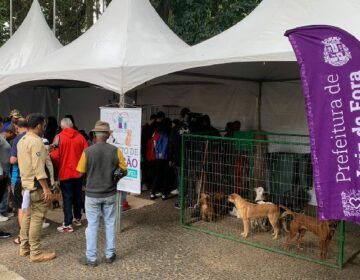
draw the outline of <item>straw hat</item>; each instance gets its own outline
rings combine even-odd
[[[14,117],[16,119],[22,118],[21,114],[20,114],[19,110],[15,109],[11,111],[9,117]]]
[[[95,124],[95,126],[93,130],[90,131],[95,132],[106,132],[111,133],[114,131],[110,130],[110,128],[109,123],[98,120]]]

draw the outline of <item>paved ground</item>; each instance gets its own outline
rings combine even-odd
[[[360,269],[360,257],[358,257],[342,271],[272,253],[198,232],[185,229],[179,226],[179,210],[174,209],[172,200],[164,201],[158,201],[153,205],[125,213],[124,221],[126,230],[118,237],[118,251],[119,259],[112,265],[102,264],[95,268],[87,268],[78,264],[78,258],[83,255],[85,244],[84,233],[85,227],[78,229],[73,233],[65,235],[56,232],[56,223],[45,231],[43,244],[46,249],[55,249],[58,254],[58,258],[52,262],[41,264],[30,263],[28,259],[17,256],[17,247],[9,240],[0,240],[0,279],[18,279],[14,272],[28,280],[55,279],[176,279],[210,279],[214,280],[237,279],[359,279]],[[15,221],[0,224],[2,230],[9,231],[16,235]],[[12,276],[8,276],[10,272],[4,273],[5,267],[10,270]],[[103,239],[100,239],[100,248],[103,248]]]

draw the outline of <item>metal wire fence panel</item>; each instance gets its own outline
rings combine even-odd
[[[262,133],[240,133],[233,138],[215,137],[200,135],[184,135],[182,145],[182,188],[181,195],[182,213],[181,220],[183,225],[209,233],[250,244],[262,248],[336,267],[342,267],[343,262],[355,255],[360,248],[359,229],[356,225],[347,226],[346,233],[348,241],[344,245],[344,223],[336,221],[319,221],[317,217],[317,208],[313,190],[312,170],[308,140],[307,136],[267,134]]]

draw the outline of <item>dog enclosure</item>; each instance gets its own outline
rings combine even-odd
[[[357,225],[340,221],[333,223],[322,222],[317,219],[317,209],[312,177],[309,141],[308,136],[277,134],[258,132],[239,132],[234,133],[231,138],[200,135],[184,135],[182,141],[181,196],[181,224],[185,227],[286,255],[338,268],[342,268],[344,264],[351,261],[360,251],[360,231]],[[283,210],[279,213],[277,225],[280,231],[280,239],[274,240],[272,234],[273,228],[266,217],[258,218],[251,218],[250,235],[245,239],[241,234],[244,229],[242,217],[238,218],[233,204],[228,201],[228,196],[234,193],[238,194],[249,202],[266,207],[277,205],[286,206],[289,212]],[[290,232],[294,235],[293,239],[288,243]],[[320,233],[316,231],[321,228]]]

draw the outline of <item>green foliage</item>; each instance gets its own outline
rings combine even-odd
[[[211,37],[221,32],[234,25],[252,11],[262,0],[150,0],[153,5],[163,19],[170,27],[176,33],[186,42],[191,45],[198,43]],[[57,0],[57,36],[64,45],[73,41],[91,27],[94,22],[94,16],[99,17],[101,13],[100,3],[104,0]],[[26,15],[31,5],[32,0],[13,0],[13,31],[15,32],[22,22]],[[0,0],[0,47],[9,37],[9,0]],[[51,28],[53,24],[53,0],[39,0],[48,23]],[[108,5],[112,0],[106,0]]]
[[[169,10],[169,16],[166,18],[162,17],[174,31],[176,33],[186,42],[191,45],[195,44],[212,37],[218,34],[232,26],[238,22],[251,12],[261,1],[261,0],[185,0],[152,0],[153,5],[157,10],[161,10],[165,6],[167,6]]]

